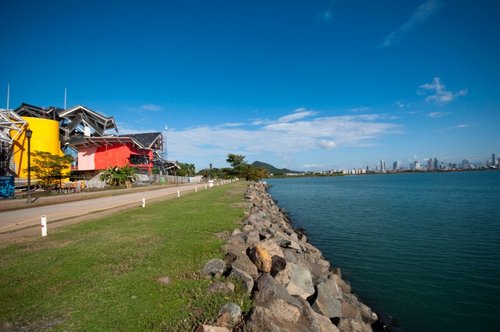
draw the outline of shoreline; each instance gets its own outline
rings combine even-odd
[[[286,212],[278,206],[267,191],[267,183],[251,183],[247,189],[245,199],[248,203],[248,213],[239,228],[235,229],[225,242],[224,249],[229,267],[227,276],[241,281],[252,300],[253,308],[244,319],[244,331],[279,331],[283,330],[296,331],[358,331],[362,332],[381,331],[385,328],[377,315],[352,292],[350,284],[342,279],[340,268],[333,268],[325,258],[320,250],[308,242],[305,232],[301,229],[295,229],[290,219],[286,216]]]

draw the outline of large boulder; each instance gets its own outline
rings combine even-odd
[[[272,257],[270,253],[264,247],[259,244],[258,244],[249,250],[249,256],[252,262],[254,263],[258,270],[262,272],[267,273],[271,272],[272,264]]]
[[[247,255],[240,255],[231,263],[232,269],[236,268],[246,272],[254,279],[258,278],[259,273],[255,264],[251,261]]]
[[[210,259],[205,265],[203,270],[203,274],[207,276],[221,276],[224,272],[226,269],[226,264],[223,260],[219,259]]]
[[[228,276],[242,282],[247,292],[247,293],[251,293],[252,290],[254,285],[254,281],[252,277],[246,272],[237,268],[233,268]]]
[[[300,264],[288,263],[283,271],[281,271],[276,275],[276,279],[282,283],[291,295],[297,295],[305,299],[314,294],[315,291],[310,271],[306,268]]]
[[[328,279],[317,286],[317,291],[316,298],[312,306],[314,310],[323,315],[330,318],[338,317],[342,317],[341,303],[342,297],[342,292],[333,279]]]
[[[294,297],[290,295],[285,287],[269,274],[262,274],[256,281],[256,292],[254,293],[253,300],[254,304],[266,307],[269,306],[271,300],[276,299],[282,299],[298,307],[300,304],[298,300]]]

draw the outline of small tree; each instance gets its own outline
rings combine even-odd
[[[234,168],[230,171],[230,175],[235,175],[239,177],[239,178],[243,178],[249,181],[257,181],[268,176],[268,174],[266,170],[250,165],[245,162],[245,155],[228,154],[226,161]]]
[[[64,156],[55,155],[49,152],[43,151],[35,151],[31,153],[33,160],[30,168],[35,178],[39,180],[40,184],[45,188],[49,188],[61,182],[63,178],[69,177],[72,161],[73,163],[73,157],[69,155],[62,155]]]
[[[181,168],[177,171],[177,175],[180,176],[193,176],[195,173],[195,166],[194,164],[184,163],[178,162],[178,164],[180,167]]]
[[[115,166],[109,168],[103,172],[102,172],[100,176],[100,180],[114,186],[127,185],[127,186],[135,181],[137,169],[128,165],[122,167]]]
[[[237,177],[243,178],[244,176],[245,169],[246,169],[248,165],[245,161],[245,156],[243,155],[232,154],[228,154],[227,159],[226,161],[232,166],[234,171],[234,175],[239,176]]]

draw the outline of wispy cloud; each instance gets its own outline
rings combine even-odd
[[[380,47],[385,48],[389,47],[393,45],[410,32],[414,30],[417,26],[424,23],[438,11],[443,5],[442,1],[438,0],[427,0],[416,8],[408,20],[404,24],[394,31],[385,37]]]
[[[225,123],[221,126],[224,127],[240,127],[246,125],[243,123]]]
[[[300,154],[305,152],[317,150],[329,150],[341,147],[352,146],[358,147],[372,145],[378,138],[388,135],[401,133],[402,129],[400,125],[393,123],[382,115],[368,114],[318,117],[318,112],[302,108],[276,119],[253,121],[252,126],[231,127],[221,125],[207,126],[202,126],[180,130],[173,129],[168,132],[168,144],[169,158],[180,160],[187,160],[197,163],[208,160],[224,160],[227,153],[245,154],[250,159],[252,155],[269,154],[276,156]]]
[[[451,102],[458,97],[466,95],[468,93],[467,89],[463,89],[457,92],[450,91],[446,90],[445,84],[442,84],[439,77],[435,77],[431,83],[424,84],[419,86],[420,90],[419,93],[424,94],[429,94],[424,101],[429,102],[434,102],[443,105]]]
[[[317,113],[314,111],[308,110],[304,108],[298,108],[291,114],[282,117],[278,119],[278,122],[283,123],[287,123],[292,122],[306,118],[314,115]]]
[[[430,112],[426,114],[427,117],[432,118],[441,118],[443,117],[452,114],[449,112]]]
[[[318,16],[318,18],[321,22],[325,23],[325,24],[330,22],[332,19],[333,13],[331,9],[329,9],[325,11],[320,13]]]
[[[399,100],[395,102],[395,104],[400,110],[404,110],[404,109],[408,108],[409,105],[400,100]]]
[[[354,113],[359,113],[368,112],[372,110],[368,107],[356,107],[358,108],[353,108],[348,110],[349,112]]]
[[[152,104],[145,104],[140,107],[141,110],[148,111],[160,111],[164,109],[161,106]]]
[[[324,165],[320,164],[310,163],[312,164],[306,164],[302,165],[302,168],[305,169],[324,169],[325,167]]]
[[[458,124],[458,125],[447,128],[446,129],[446,130],[450,130],[463,129],[472,127],[474,125],[469,124],[465,124],[466,123],[462,124]]]

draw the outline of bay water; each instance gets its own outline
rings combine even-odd
[[[295,227],[306,228],[309,242],[318,247],[333,266],[341,268],[343,277],[351,283],[354,293],[376,312],[392,317],[402,331],[500,331],[500,171],[475,172],[386,174],[357,176],[268,179],[271,195],[288,213]]]

